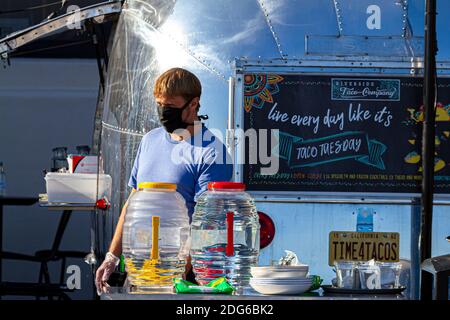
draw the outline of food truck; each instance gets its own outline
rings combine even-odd
[[[402,267],[396,292],[389,292],[383,297],[418,299],[420,272],[421,194],[422,172],[427,169],[422,165],[422,128],[426,111],[423,104],[425,49],[423,1],[390,0],[246,1],[182,1],[128,0],[105,2],[72,11],[0,40],[0,54],[4,59],[22,45],[70,28],[78,23],[90,25],[97,50],[100,81],[92,148],[98,159],[99,173],[111,176],[111,192],[108,201],[109,209],[97,215],[95,233],[99,241],[92,264],[98,267],[106,252],[122,208],[131,191],[127,184],[139,144],[145,133],[160,126],[153,94],[154,80],[164,71],[174,66],[186,68],[198,76],[203,86],[200,112],[211,116],[204,122],[225,144],[233,160],[233,181],[244,183],[258,210],[261,224],[261,244],[258,266],[271,266],[289,251],[295,253],[300,263],[308,265],[310,274],[319,275],[323,286],[318,297],[327,296],[321,291],[340,289],[334,281],[339,277],[336,262],[358,262],[374,260],[380,263],[396,263]],[[450,106],[448,47],[437,57],[437,83],[434,173],[434,218],[448,222],[448,196],[450,192],[449,142]],[[435,252],[448,253],[448,244],[444,239],[449,231],[444,222],[433,230]],[[153,299],[159,295],[128,295],[120,290],[102,297],[106,299]],[[107,43],[95,32],[96,24],[113,23],[112,31]],[[450,15],[450,8],[441,4],[440,18]]]

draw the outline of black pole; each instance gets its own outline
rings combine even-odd
[[[431,257],[432,249],[432,227],[433,205],[434,177],[435,128],[435,115],[436,93],[437,88],[436,81],[436,63],[435,56],[437,51],[436,38],[436,0],[426,0],[425,25],[425,42],[424,65],[423,99],[424,111],[424,118],[422,134],[422,170],[423,168],[422,181],[421,212],[421,229],[420,242],[421,262]],[[422,271],[421,288],[421,300],[430,300],[432,284],[430,274]]]

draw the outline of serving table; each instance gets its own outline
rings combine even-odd
[[[156,294],[128,293],[125,288],[110,288],[108,293],[104,293],[100,296],[102,300],[233,300],[237,301],[242,300],[407,300],[406,296],[402,294],[396,294],[392,295],[388,294],[375,295],[365,294],[324,294],[322,289],[312,292],[305,293],[300,295],[264,295],[257,292],[251,288],[246,288],[242,295],[201,294],[176,294],[172,293]]]

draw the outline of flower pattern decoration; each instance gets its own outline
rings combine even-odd
[[[244,77],[244,107],[246,112],[250,112],[253,108],[262,109],[265,102],[273,103],[273,96],[279,92],[279,88],[277,83],[283,81],[283,77],[273,74],[246,74]]]
[[[450,104],[446,105],[439,102],[436,105],[436,112],[435,121],[441,125],[436,127],[435,144],[435,159],[434,172],[437,172],[445,168],[449,164],[443,159],[441,159],[439,155],[442,148],[446,148],[449,148],[447,143],[444,147],[441,146],[442,143],[450,141],[450,132],[449,128],[450,122]],[[418,172],[422,172],[421,159],[421,155],[416,151],[420,149],[421,138],[414,134],[408,141],[411,145],[415,146],[415,150],[408,153],[404,158],[404,163],[413,164],[418,166]],[[409,114],[408,118],[403,123],[407,125],[417,125],[424,122],[425,116],[425,110],[423,105],[416,110],[415,108],[408,108],[407,110]],[[446,123],[446,125],[442,124]]]

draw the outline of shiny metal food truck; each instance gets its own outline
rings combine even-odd
[[[287,252],[295,253],[298,264],[308,265],[310,275],[318,275],[321,282],[311,298],[359,298],[375,298],[369,289],[378,290],[378,298],[419,299],[421,266],[420,237],[424,227],[421,223],[422,185],[424,171],[432,172],[434,184],[432,256],[445,256],[450,250],[446,237],[450,234],[449,200],[450,188],[450,43],[444,37],[445,23],[450,17],[450,6],[442,1],[438,3],[437,29],[439,49],[436,59],[436,98],[433,166],[426,168],[422,152],[423,126],[426,113],[423,96],[426,59],[425,2],[413,0],[336,0],[298,1],[256,0],[252,1],[212,0],[190,1],[129,0],[101,2],[90,6],[74,8],[66,13],[0,39],[0,55],[6,62],[22,46],[70,29],[77,23],[92,36],[97,55],[100,82],[92,138],[92,151],[98,158],[98,173],[111,176],[111,193],[105,210],[97,210],[93,224],[95,243],[90,262],[95,271],[105,256],[123,206],[131,191],[128,182],[141,139],[149,131],[160,126],[153,89],[157,76],[171,67],[183,67],[197,75],[202,84],[201,113],[210,115],[203,123],[225,144],[233,162],[232,181],[245,184],[245,190],[254,200],[260,223],[260,246],[258,266],[275,266]],[[363,279],[367,261],[375,261],[381,270],[393,265],[400,267],[394,287],[371,285]],[[120,289],[101,296],[105,299],[155,299],[157,294],[130,294]],[[277,296],[252,292],[231,297],[239,299]],[[358,287],[345,285],[345,275],[356,278],[354,270],[359,270]],[[109,38],[102,37],[97,28],[107,22],[111,27]],[[306,298],[301,295],[280,296],[287,299]],[[189,296],[205,299],[202,294]]]

